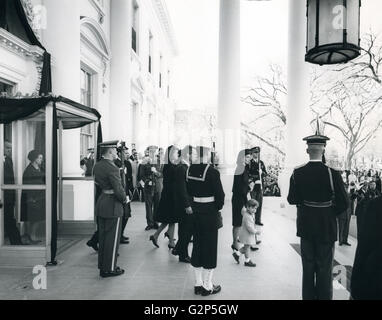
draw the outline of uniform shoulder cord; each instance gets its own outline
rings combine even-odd
[[[333,180],[332,173],[330,167],[328,167],[328,168],[330,183],[333,195],[333,200],[335,197],[335,192]]]

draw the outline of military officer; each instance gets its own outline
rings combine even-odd
[[[102,159],[94,167],[95,182],[102,191],[102,192],[96,203],[96,215],[98,219],[99,244],[98,257],[98,265],[100,272],[100,276],[104,278],[118,276],[123,274],[125,271],[117,266],[117,261],[118,249],[121,235],[122,219],[124,212],[123,206],[127,204],[129,200],[122,185],[119,168],[113,163],[117,158],[117,147],[118,141],[112,141],[100,144],[100,147]]]
[[[251,149],[253,158],[249,166],[249,177],[254,185],[252,190],[250,193],[252,198],[256,200],[259,204],[258,210],[256,211],[255,218],[255,222],[257,225],[264,226],[261,219],[262,209],[263,198],[264,182],[264,178],[267,174],[266,168],[263,161],[260,160],[260,151],[261,151],[260,147],[255,147]]]
[[[348,201],[342,178],[339,172],[326,166],[322,161],[326,144],[329,138],[320,134],[318,128],[315,135],[304,138],[308,145],[307,150],[310,160],[307,164],[295,169],[290,179],[290,184],[288,198],[289,203],[297,206],[297,236],[301,238],[301,254],[303,270],[302,296],[304,300],[331,300],[333,295],[332,272],[335,243],[337,239],[337,226],[336,217],[347,209]]]
[[[219,211],[223,208],[225,195],[223,190],[219,172],[210,164],[210,149],[205,147],[198,147],[198,160],[196,164],[192,164],[187,170],[186,177],[187,192],[191,198],[191,210],[186,213],[193,214],[193,248],[191,262],[195,272],[196,282],[194,290],[196,294],[200,294],[206,296],[217,293],[221,291],[221,287],[212,283],[213,272],[217,264],[217,252],[219,219]]]
[[[124,141],[121,146],[118,147],[117,152],[117,158],[114,162],[115,165],[119,168],[121,177],[122,185],[127,195],[129,195],[129,190],[127,184],[126,172],[127,172],[125,165],[126,164],[125,151],[129,149],[126,147]],[[130,202],[124,205],[124,214],[122,220],[122,228],[121,235],[120,244],[129,244],[129,238],[124,236],[124,232],[128,221],[131,216],[131,209]]]

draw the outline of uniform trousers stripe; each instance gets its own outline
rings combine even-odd
[[[118,242],[117,242],[119,239],[118,234],[119,236],[119,227],[121,218],[118,218],[116,227],[115,232],[115,237],[113,249],[112,262],[112,271],[115,271],[115,265],[116,251]]]

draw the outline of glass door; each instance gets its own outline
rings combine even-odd
[[[3,161],[0,161],[0,195],[3,206],[0,210],[0,251],[1,263],[12,265],[27,265],[35,263],[43,263],[49,259],[50,253],[51,220],[50,216],[51,204],[50,194],[51,190],[51,149],[46,147],[51,142],[52,122],[51,124],[52,106],[47,106],[29,117],[6,124],[0,125],[0,151],[3,155]]]

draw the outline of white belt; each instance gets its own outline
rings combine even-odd
[[[256,184],[262,184],[260,180],[256,180],[255,183]]]
[[[193,198],[194,202],[199,203],[210,203],[215,202],[215,198],[213,196],[211,197],[195,197]]]

